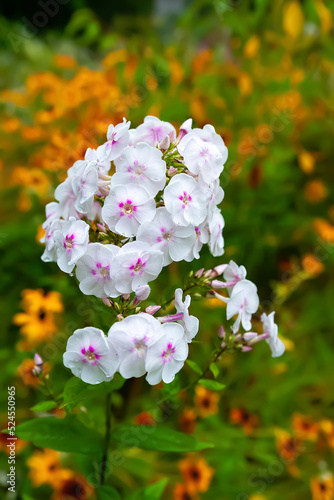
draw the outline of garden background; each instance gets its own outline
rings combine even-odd
[[[128,118],[136,127],[148,113],[178,125],[191,116],[196,126],[212,123],[229,148],[229,157],[220,180],[226,194],[221,206],[225,221],[225,256],[216,260],[204,249],[199,262],[173,264],[164,272],[170,294],[192,269],[209,268],[232,259],[247,268],[247,277],[257,284],[263,307],[273,309],[287,350],[282,358],[273,359],[265,342],[249,353],[225,353],[212,377],[227,387],[217,392],[197,386],[159,407],[155,402],[171,389],[148,386],[144,380],[129,381],[113,393],[114,420],[132,424],[151,424],[184,432],[216,447],[190,453],[144,450],[139,447],[120,447],[106,481],[110,488],[100,492],[92,474],[92,455],[79,453],[57,452],[19,440],[17,444],[17,496],[7,493],[7,436],[1,435],[0,476],[1,498],[65,500],[75,498],[157,498],[230,500],[329,500],[333,498],[334,404],[333,396],[334,254],[333,146],[334,60],[333,27],[334,3],[323,0],[241,0],[151,1],[94,2],[86,0],[6,3],[1,9],[0,73],[1,223],[0,231],[1,321],[1,425],[7,427],[7,387],[16,387],[16,423],[49,415],[64,418],[66,407],[60,409],[64,385],[71,376],[61,363],[67,337],[78,327],[102,325],[99,301],[81,294],[76,284],[55,265],[41,262],[44,207],[74,161],[82,159],[86,149],[103,143],[108,125]],[[199,343],[192,345],[191,358],[196,364],[186,366],[178,380],[181,388],[196,378],[196,370],[205,366],[224,313],[222,303],[208,298],[204,305],[194,304],[200,320]],[[75,420],[85,425],[81,440],[91,441],[94,432],[104,434],[104,395],[97,391],[71,402]],[[51,376],[43,384],[32,374],[34,352],[40,353]],[[153,285],[152,300],[167,293]],[[196,488],[192,483],[191,474],[201,476]]]

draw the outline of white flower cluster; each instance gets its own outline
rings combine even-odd
[[[111,380],[117,371],[125,378],[140,377],[147,373],[146,378],[150,385],[155,385],[162,381],[169,384],[175,378],[175,374],[181,370],[188,355],[188,344],[198,332],[198,319],[189,315],[190,296],[186,296],[185,301],[182,303],[182,290],[178,289],[175,293],[175,304],[178,314],[160,319],[168,321],[163,323],[148,313],[140,313],[129,316],[111,326],[107,336],[100,330],[92,327],[76,330],[73,335],[69,338],[66,351],[63,357],[64,365],[85,382],[93,384]]]
[[[152,116],[147,116],[142,124],[135,129],[130,129],[130,123],[124,119],[122,123],[109,126],[106,142],[95,150],[88,149],[83,160],[78,161],[69,169],[67,178],[55,191],[56,202],[49,203],[46,208],[46,220],[43,225],[46,232],[44,240],[46,246],[42,259],[46,261],[56,261],[63,272],[72,273],[74,268],[83,293],[103,298],[114,297],[135,291],[157,277],[164,266],[174,261],[198,259],[203,244],[208,243],[211,252],[215,257],[224,253],[224,241],[222,235],[224,220],[217,206],[223,199],[223,191],[219,184],[219,177],[227,157],[227,147],[211,125],[205,125],[203,129],[191,129],[192,121],[188,120],[182,125],[178,137],[173,126]]]
[[[217,280],[212,281],[213,288],[226,288],[228,292],[229,297],[224,297],[215,292],[215,296],[227,304],[226,309],[226,317],[229,321],[232,317],[236,316],[236,320],[232,327],[232,332],[237,335],[239,331],[241,325],[247,333],[242,335],[238,334],[237,339],[243,339],[247,344],[245,351],[250,350],[252,345],[262,340],[266,340],[271,349],[273,357],[279,357],[284,353],[285,347],[282,341],[278,336],[278,328],[274,321],[275,312],[271,313],[267,316],[264,312],[261,316],[261,321],[263,325],[263,334],[259,335],[254,332],[250,332],[252,325],[252,315],[258,311],[259,305],[259,299],[256,285],[252,282],[246,279],[246,270],[244,266],[238,266],[233,260],[227,265],[219,266],[225,280],[225,282]]]

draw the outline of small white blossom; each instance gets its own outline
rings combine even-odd
[[[89,226],[83,221],[77,221],[74,217],[70,217],[69,221],[64,224],[61,229],[54,232],[53,237],[57,251],[57,263],[61,270],[68,273],[72,272],[73,269],[78,260],[84,255],[87,249],[89,237],[88,233],[89,231]]]
[[[108,342],[107,338],[101,330],[91,327],[76,330],[68,340],[66,350],[63,356],[64,365],[71,370],[74,375],[80,378],[85,382],[91,384],[96,384],[110,380],[114,375],[118,367],[119,362],[115,348]]]
[[[170,215],[164,207],[161,207],[157,209],[155,217],[151,222],[142,224],[139,229],[137,235],[137,241],[144,241],[148,243],[153,247],[163,252],[164,258],[164,267],[173,261],[177,262],[186,258],[195,243],[195,232],[194,227],[190,225],[183,227],[177,226],[173,221]]]
[[[228,155],[228,151],[222,138],[219,134],[217,134],[213,126],[208,124],[201,129],[197,128],[188,131],[188,133],[178,146],[178,150],[182,156],[187,145],[192,139],[197,138],[201,139],[203,142],[207,142],[213,144],[218,150],[222,157],[222,162],[225,163]]]
[[[115,126],[111,124],[108,129],[107,136],[107,142],[97,148],[97,154],[100,160],[104,161],[108,160],[111,161],[115,160],[129,143],[129,132],[130,122],[127,122],[125,118],[124,118],[122,123],[120,123]]]
[[[234,287],[232,291],[231,296],[227,301],[226,316],[228,320],[237,314],[237,318],[232,328],[233,332],[235,333],[239,330],[240,322],[244,328],[248,332],[251,328],[251,320],[252,316],[257,310],[259,306],[259,298],[257,292],[257,287],[250,281],[245,279],[238,282]]]
[[[161,325],[162,333],[161,337],[149,346],[146,355],[146,367],[147,374],[146,379],[150,385],[155,385],[162,381],[169,383],[173,381],[176,374],[181,370],[188,355],[188,344],[185,337],[185,333],[183,327],[177,323],[166,323]]]
[[[188,175],[183,173],[174,175],[164,191],[164,201],[166,209],[170,213],[172,218],[175,223],[182,226],[186,226],[189,224],[197,225],[203,222],[207,215],[207,201],[195,179]]]
[[[234,286],[238,281],[243,280],[246,278],[247,272],[244,266],[238,266],[235,262],[231,260],[225,269],[223,273],[223,276],[227,283],[226,284],[229,295],[232,291]]]
[[[79,281],[79,287],[82,292],[87,295],[94,295],[101,298],[112,297],[116,297],[120,295],[114,287],[110,274],[113,263],[114,256],[118,253],[120,247],[110,244],[104,245],[100,243],[90,243],[84,256],[77,262],[76,275]]]
[[[224,251],[224,239],[222,233],[224,226],[224,219],[222,215],[220,209],[216,208],[212,215],[212,217],[208,225],[210,235],[209,240],[209,245],[210,251],[214,257],[223,255]]]
[[[157,144],[168,135],[172,143],[176,137],[176,132],[174,127],[170,123],[162,121],[156,117],[152,116],[148,116],[144,118],[144,123],[138,126],[131,138],[132,143],[145,142],[151,146],[155,147]]]
[[[153,220],[156,210],[156,205],[154,200],[145,188],[132,184],[113,186],[110,190],[109,194],[105,200],[102,210],[102,217],[104,221],[108,225],[111,230],[128,237],[136,235],[140,224]]]
[[[115,288],[121,293],[130,293],[137,290],[138,287],[145,285],[156,278],[161,272],[163,264],[163,254],[160,250],[153,248],[147,243],[140,241],[134,241],[123,246],[115,257],[113,263],[113,267],[111,271],[111,276],[114,282]]]
[[[115,348],[119,358],[119,371],[122,376],[127,379],[133,377],[140,377],[146,373],[145,365],[147,349],[150,344],[160,336],[162,328],[160,322],[149,314],[141,313],[126,317],[121,321],[113,324],[109,331],[108,336],[110,342]]]
[[[285,351],[285,347],[282,341],[278,336],[278,325],[274,322],[274,318],[275,312],[274,311],[267,315],[264,312],[261,316],[261,320],[263,324],[263,333],[270,336],[266,340],[270,347],[272,353],[272,357],[280,357]]]
[[[191,301],[190,295],[186,295],[184,302],[182,301],[183,295],[183,290],[179,288],[175,290],[175,306],[177,313],[183,313],[183,319],[178,322],[183,326],[187,342],[191,342],[191,340],[195,337],[198,332],[199,326],[199,320],[195,316],[189,315],[189,309]]]
[[[57,186],[55,193],[55,199],[59,202],[59,206],[58,210],[59,216],[66,220],[67,220],[71,217],[79,218],[79,215],[75,207],[76,200],[76,196],[73,191],[72,185],[71,178],[67,177],[65,181]]]
[[[156,148],[152,147],[145,143],[139,143],[135,146],[130,146],[124,149],[121,155],[115,160],[116,172],[113,176],[111,182],[111,186],[116,185],[125,185],[131,182],[146,189],[150,193],[152,197],[156,195],[158,191],[163,190],[166,182],[166,164],[162,157],[162,153]]]
[[[199,259],[200,258],[200,254],[199,253],[202,248],[204,244],[208,243],[209,239],[210,236],[208,227],[206,223],[206,222],[194,227],[195,231],[196,237],[196,239],[194,244],[190,252],[185,258],[186,261],[191,262],[195,257],[195,259]]]

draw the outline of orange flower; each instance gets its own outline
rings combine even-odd
[[[334,423],[327,419],[325,419],[320,422],[319,426],[321,431],[325,436],[327,442],[330,447],[334,448]]]
[[[138,425],[147,425],[152,426],[156,424],[156,423],[152,415],[148,412],[143,412],[138,415],[137,415],[135,419],[135,423]]]
[[[315,275],[319,274],[324,271],[324,266],[319,259],[318,259],[312,254],[306,254],[302,259],[302,265],[304,270],[311,275],[315,276]]]
[[[208,465],[204,458],[197,459],[189,455],[179,463],[179,467],[183,477],[186,486],[190,493],[203,492],[207,491],[209,488],[213,474],[214,474],[214,469],[208,466]]]
[[[198,410],[200,416],[205,418],[211,415],[217,414],[218,408],[219,395],[215,392],[211,391],[200,385],[198,385],[195,390],[196,393],[195,398],[195,405]]]
[[[245,72],[241,72],[238,78],[238,84],[240,91],[241,95],[246,96],[251,94],[253,89],[252,81],[251,78],[249,74]]]
[[[292,418],[292,426],[296,434],[299,438],[313,441],[317,439],[319,429],[319,425],[309,416],[299,414],[295,413]]]
[[[297,438],[282,430],[278,430],[276,433],[276,444],[278,452],[280,455],[287,463],[295,461],[299,455],[302,449],[302,445],[301,440]]]
[[[44,294],[43,289],[31,290],[27,289],[22,292],[23,298],[22,304],[25,312],[16,314],[13,319],[14,324],[20,326],[21,333],[27,337],[20,347],[24,350],[32,348],[42,341],[48,338],[58,330],[54,320],[54,313],[62,312],[63,308],[59,292],[51,292]]]
[[[321,219],[315,219],[313,225],[316,231],[320,236],[323,240],[331,244],[334,244],[334,226],[329,223],[328,221]]]
[[[199,495],[198,497],[197,493],[193,493],[188,489],[187,485],[179,483],[175,485],[175,488],[173,494],[173,499],[176,500],[199,500]]]
[[[18,368],[17,371],[18,376],[22,379],[23,383],[28,386],[35,387],[39,385],[40,381],[39,377],[34,374],[33,370],[35,367],[35,363],[33,359],[25,359]],[[50,367],[48,363],[43,363],[43,373],[46,374],[50,371]]]
[[[62,479],[66,479],[71,477],[71,470],[63,469],[61,465],[60,456],[59,452],[52,450],[46,449],[42,451],[35,451],[31,457],[27,460],[27,464],[30,469],[29,475],[32,481],[33,486],[38,487],[43,484],[49,484],[56,488]]]
[[[196,425],[196,416],[195,411],[191,408],[185,408],[179,417],[179,427],[182,432],[187,433],[193,433],[195,429]]]
[[[89,484],[83,476],[72,473],[69,471],[67,472],[70,473],[70,477],[61,478],[59,482],[56,486],[54,495],[52,496],[52,500],[85,500],[90,499],[95,489]],[[65,468],[63,471],[67,471]]]
[[[327,474],[320,477],[312,478],[311,481],[312,500],[332,500],[334,491],[334,480],[332,475]]]
[[[246,434],[251,434],[253,430],[257,427],[258,423],[258,417],[249,413],[243,408],[232,408],[230,411],[230,419],[231,423],[236,424],[241,426]]]
[[[16,167],[12,174],[12,180],[15,185],[20,185],[25,186],[36,192],[40,197],[46,194],[48,190],[50,185],[50,181],[47,175],[41,170],[37,168],[30,169],[22,167]]]
[[[10,133],[14,132],[18,130],[20,126],[20,121],[18,118],[14,117],[6,120],[2,123],[2,128],[6,133]]]
[[[55,65],[59,67],[60,68],[72,69],[76,66],[77,62],[76,62],[75,58],[68,55],[62,54],[58,54],[54,56]]]
[[[305,198],[311,203],[316,203],[320,202],[326,198],[328,194],[328,191],[326,187],[321,179],[315,179],[309,182],[308,182],[305,188]]]

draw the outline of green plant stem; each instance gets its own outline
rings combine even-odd
[[[102,458],[100,474],[100,485],[103,485],[105,480],[105,474],[108,454],[109,444],[110,444],[111,428],[111,420],[112,416],[111,407],[111,393],[110,393],[106,395],[106,429],[105,434],[103,454]]]

